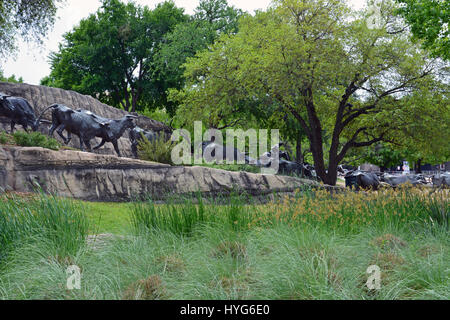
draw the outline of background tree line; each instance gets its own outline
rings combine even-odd
[[[101,7],[97,12],[82,20],[78,26],[64,35],[64,42],[60,46],[59,51],[51,55],[51,74],[41,81],[43,85],[69,89],[95,96],[105,103],[132,112],[148,109],[165,108],[170,115],[174,115],[176,106],[167,99],[167,89],[172,88],[181,88],[184,83],[182,66],[187,58],[211,44],[223,33],[231,34],[237,31],[238,19],[242,13],[239,9],[229,6],[225,0],[201,0],[193,16],[185,14],[184,9],[176,7],[173,1],[166,1],[159,4],[152,10],[145,6],[140,6],[131,2],[127,4],[118,0],[104,0]]]

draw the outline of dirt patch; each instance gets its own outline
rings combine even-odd
[[[157,275],[152,275],[146,279],[140,280],[136,282],[131,284],[123,294],[122,300],[151,300],[164,299],[166,296],[165,290],[161,278]]]
[[[217,246],[213,252],[213,256],[217,258],[222,258],[228,255],[235,259],[244,259],[247,257],[247,253],[245,245],[236,241],[223,241]]]
[[[185,264],[183,260],[177,256],[175,255],[170,255],[166,256],[161,256],[156,259],[156,263],[162,265],[162,266],[165,271],[172,272],[182,272],[185,268]]]
[[[373,265],[378,265],[381,269],[383,271],[390,271],[401,265],[405,264],[405,260],[403,258],[392,252],[389,252],[385,253],[380,253],[376,254],[373,260]]]
[[[383,250],[390,250],[398,248],[402,248],[407,246],[407,242],[398,237],[395,236],[391,234],[386,234],[384,235],[376,238],[372,241],[372,245],[373,245]]]

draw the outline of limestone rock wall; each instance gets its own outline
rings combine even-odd
[[[37,117],[44,109],[53,104],[57,103],[64,104],[75,110],[80,109],[85,109],[106,118],[115,119],[121,118],[129,113],[107,105],[90,96],[80,94],[76,92],[42,86],[23,84],[19,84],[0,82],[0,92],[15,96],[22,97],[28,100],[34,109]],[[137,125],[147,130],[170,133],[172,129],[162,123],[140,115],[136,122]],[[125,156],[131,156],[131,145],[128,138],[128,133],[127,131],[119,141],[119,147]],[[95,153],[101,154],[115,154],[113,147],[111,143],[105,143],[107,144]],[[0,130],[10,130],[10,121],[6,118],[0,118]],[[75,135],[69,145],[70,147],[79,148],[79,141]],[[41,124],[40,132],[47,134],[51,125]],[[49,111],[44,114],[43,119],[51,121],[51,112]],[[62,140],[55,131],[54,137],[62,143]],[[96,138],[96,142],[92,141],[92,146],[97,145],[101,140]],[[21,125],[16,125],[16,129],[22,130]],[[68,135],[65,131],[63,135]]]
[[[232,172],[202,167],[174,167],[167,165],[113,156],[66,150],[62,151],[56,151],[40,148],[0,147],[0,187],[4,190],[23,192],[33,192],[38,184],[44,191],[66,197],[91,201],[127,201],[140,197],[150,196],[155,200],[163,200],[173,195],[186,195],[198,192],[208,196],[225,195],[237,190],[244,191],[248,194],[255,196],[261,196],[268,195],[274,192],[292,192],[304,185],[318,185],[313,181],[284,176],[263,175],[243,172]]]

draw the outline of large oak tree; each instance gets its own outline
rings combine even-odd
[[[394,9],[384,8],[381,24],[378,28],[369,28],[366,22],[371,13],[365,11],[353,12],[340,0],[276,0],[271,9],[241,19],[238,33],[233,36],[224,36],[212,49],[199,54],[186,65],[186,77],[190,80],[183,91],[172,93],[173,98],[182,102],[180,112],[194,120],[206,119],[210,122],[239,118],[241,112],[248,112],[248,105],[262,107],[277,104],[296,119],[298,127],[307,135],[318,176],[326,183],[332,185],[336,183],[338,165],[352,148],[366,147],[381,141],[391,141],[400,121],[397,116],[409,107],[403,99],[417,90],[430,90],[429,79],[437,79],[438,62],[427,58],[426,54],[409,40],[409,35],[393,15]]]

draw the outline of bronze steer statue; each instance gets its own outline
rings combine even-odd
[[[120,119],[116,120],[107,119],[100,116],[93,114],[91,111],[80,109],[76,111],[91,117],[95,121],[103,126],[103,130],[96,130],[89,134],[94,137],[98,137],[103,139],[98,146],[94,147],[94,151],[100,148],[107,142],[111,142],[113,145],[115,150],[119,157],[121,157],[120,151],[118,147],[118,140],[122,137],[126,130],[136,128],[135,122],[133,121],[139,117],[132,115],[127,115]]]
[[[417,185],[421,185],[426,184],[424,177],[418,174],[416,175],[393,175],[385,174],[381,176],[381,181],[387,183],[392,187],[396,187],[400,185],[410,183],[408,184]]]
[[[380,181],[378,177],[375,173],[369,172],[357,171],[353,171],[345,174],[346,187],[357,190],[363,189],[367,190],[368,189],[377,190],[380,184]]]
[[[203,156],[206,161],[211,162],[214,160],[223,161],[232,161],[244,163],[249,164],[251,159],[246,155],[237,149],[233,147],[229,147],[221,145],[213,141],[204,141],[197,148],[201,148]]]
[[[118,155],[121,156],[118,148],[117,141],[123,134],[125,130],[134,126],[133,120],[136,116],[126,116],[119,120],[112,120],[100,117],[87,110],[74,110],[62,104],[54,104],[44,110],[37,120],[40,121],[41,117],[47,110],[52,109],[52,126],[49,133],[51,137],[57,128],[57,132],[67,145],[71,139],[71,134],[77,135],[80,140],[80,148],[83,152],[86,145],[88,151],[91,151],[90,140],[96,137],[102,137],[102,142],[94,149],[97,149],[104,145],[105,142],[112,142]],[[65,129],[68,133],[67,139],[62,133]]]
[[[22,125],[23,129],[28,132],[28,125],[34,131],[38,130],[39,122],[36,118],[34,110],[26,99],[19,97],[15,97],[0,93],[0,115],[9,118],[11,121],[11,133],[13,133],[14,129],[16,123]]]
[[[445,172],[445,173],[434,175],[432,178],[433,186],[441,187],[450,187],[450,172]]]
[[[306,163],[302,164],[296,163],[298,162],[289,161],[282,159],[280,154],[279,169],[280,173],[289,175],[294,173],[294,174],[310,179],[317,179],[317,175],[315,171],[314,167]]]
[[[301,164],[290,160],[291,158],[288,152],[280,150],[280,147],[284,144],[281,143],[272,147],[271,151],[265,153],[256,161],[256,165],[264,167],[270,167],[273,161],[277,161],[274,157],[278,152],[279,173],[285,175],[296,174],[296,175],[310,179],[314,179],[317,180],[317,175],[314,167],[306,163]]]

